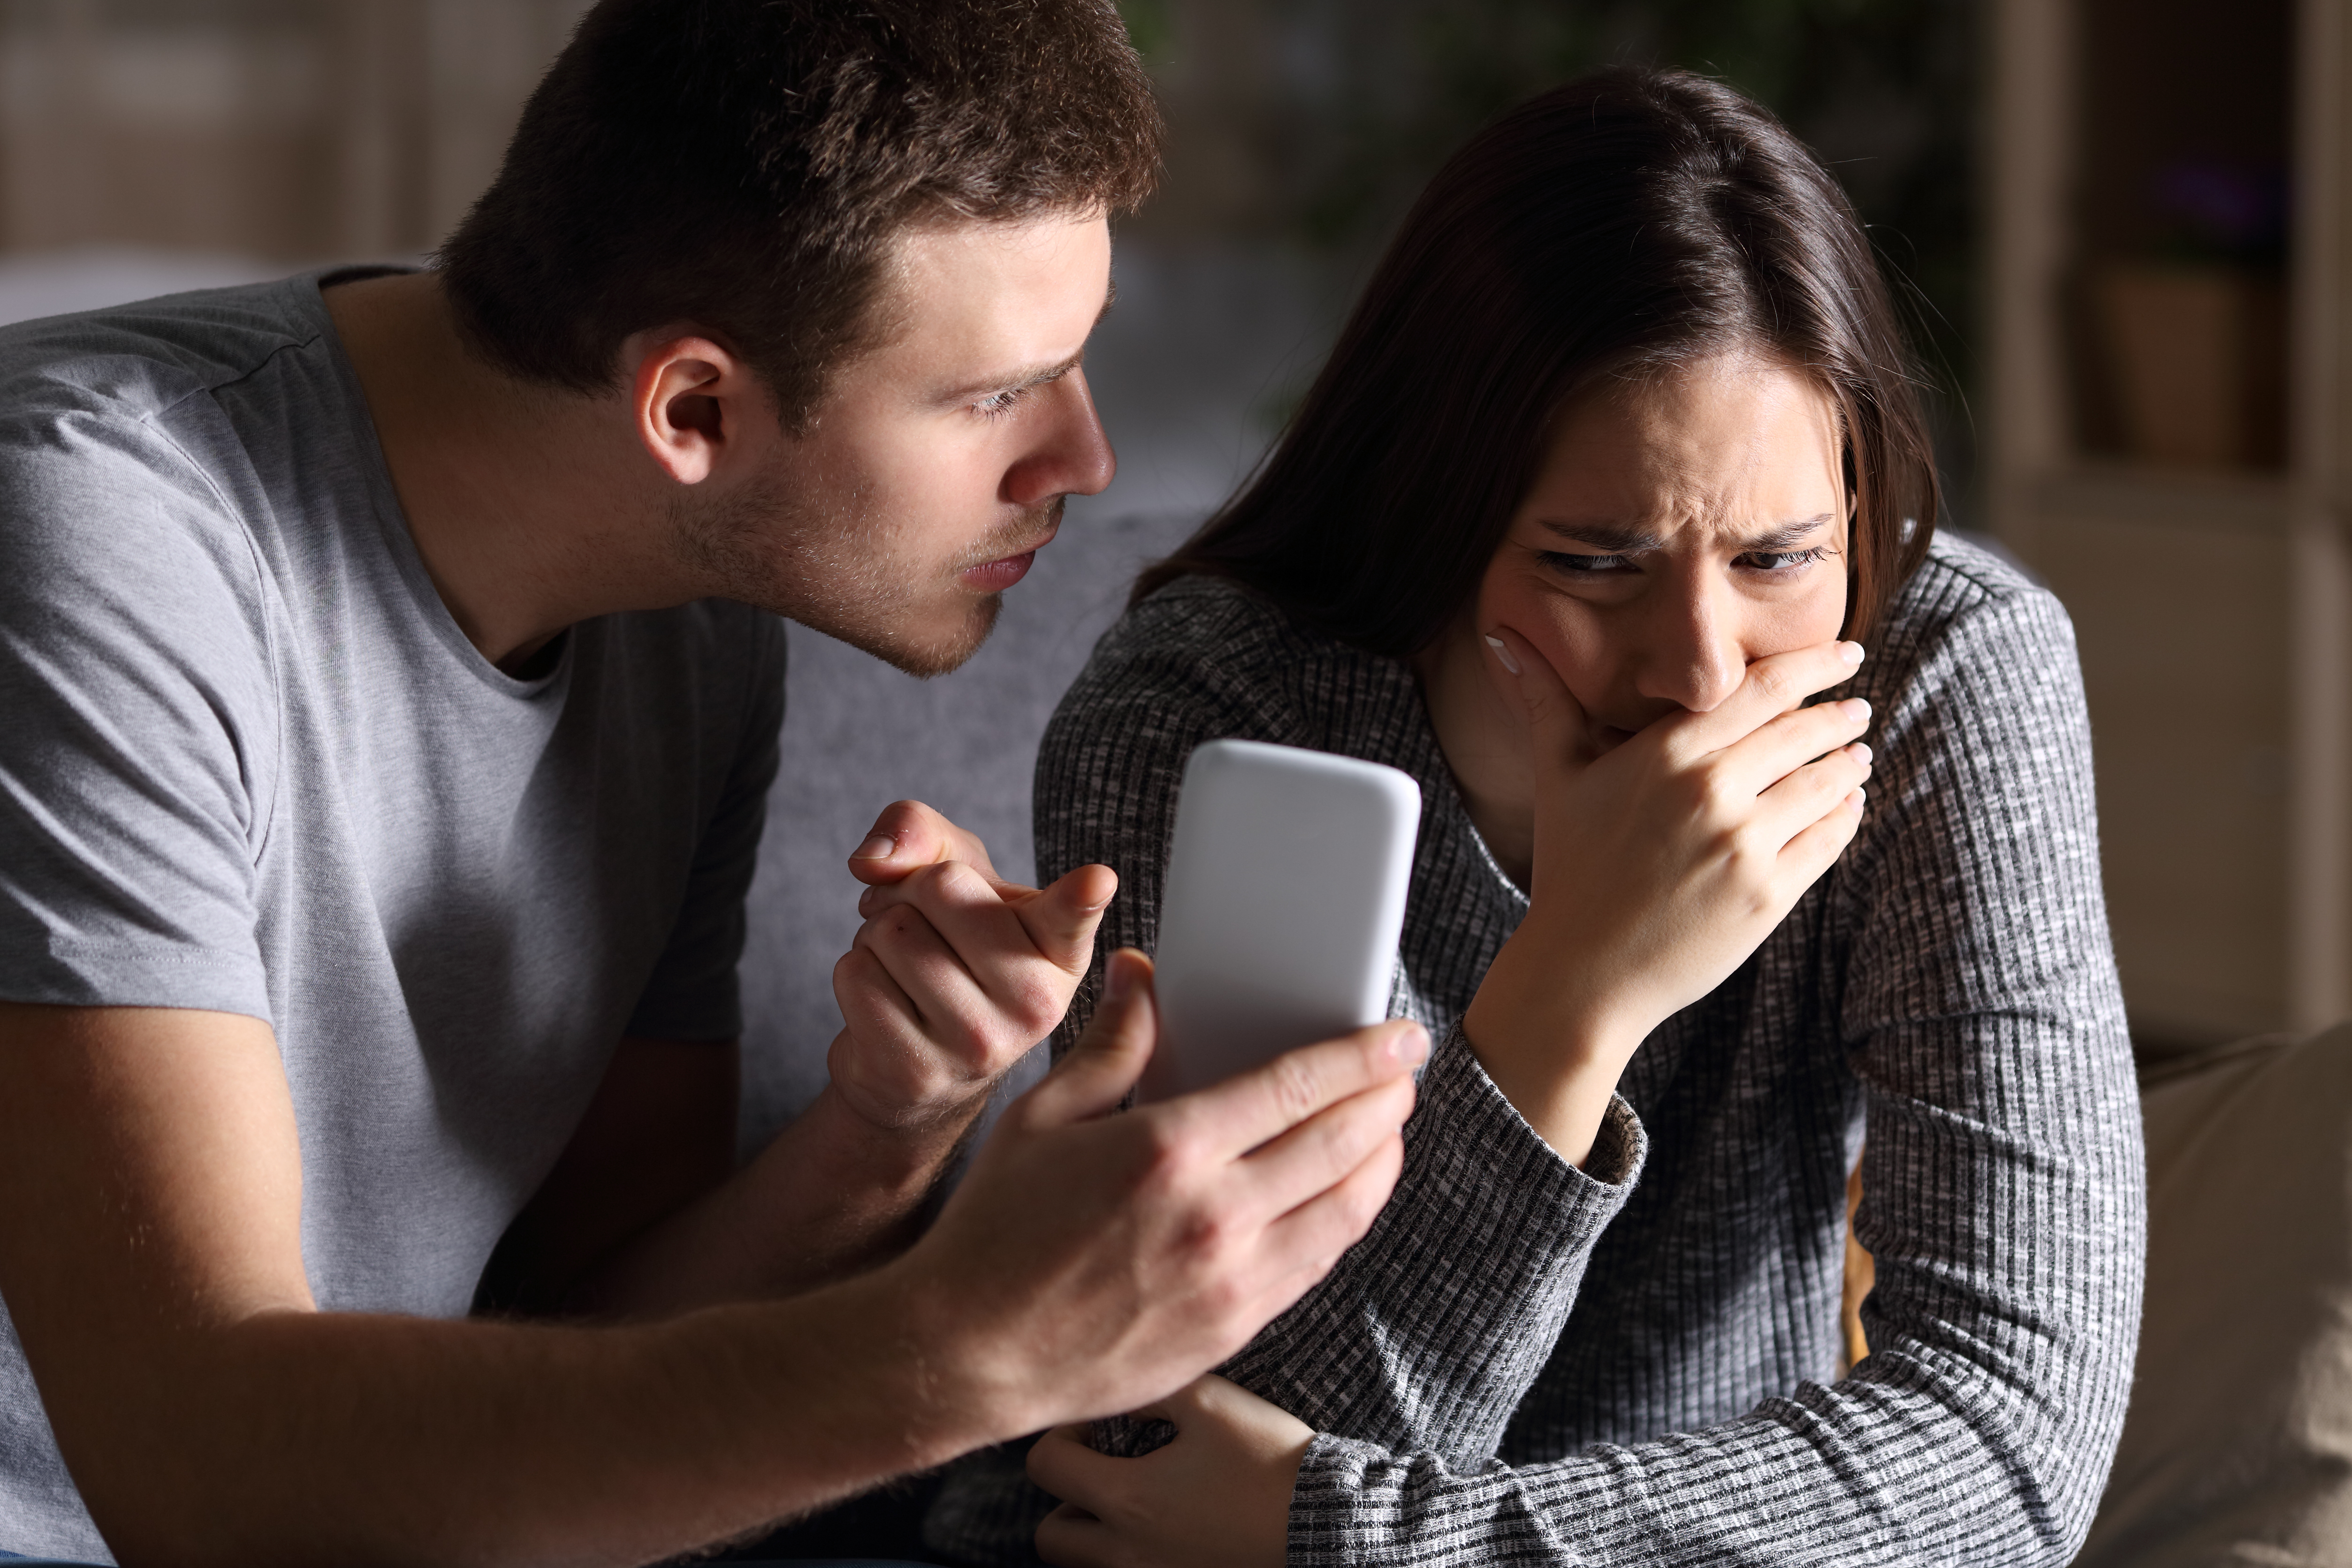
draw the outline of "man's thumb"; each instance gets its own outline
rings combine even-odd
[[[1150,960],[1136,949],[1119,949],[1107,960],[1103,994],[1087,1030],[1076,1045],[1035,1088],[1024,1096],[1024,1120],[1038,1125],[1058,1125],[1087,1120],[1115,1110],[1139,1081],[1155,1045],[1157,1026]]]
[[[1087,865],[1070,871],[1032,898],[1021,900],[1014,907],[1024,929],[1041,954],[1070,974],[1081,974],[1092,961],[1096,930],[1118,885],[1117,874],[1105,865]]]

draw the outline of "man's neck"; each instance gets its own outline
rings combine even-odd
[[[342,345],[356,372],[416,549],[436,590],[459,627],[486,659],[512,674],[529,673],[536,656],[569,626],[597,615],[680,602],[696,595],[660,545],[660,488],[632,438],[625,398],[594,398],[534,386],[501,374],[466,350],[436,276],[425,273],[367,279],[330,287],[324,297]]]

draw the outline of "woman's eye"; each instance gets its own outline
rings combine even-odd
[[[1751,552],[1740,558],[1741,563],[1754,569],[1770,573],[1790,573],[1822,558],[1826,552],[1822,546],[1801,551],[1763,552]]]
[[[1565,573],[1587,574],[1613,572],[1624,569],[1629,563],[1628,557],[1621,554],[1591,554],[1551,552],[1542,552],[1538,556],[1544,564]]]

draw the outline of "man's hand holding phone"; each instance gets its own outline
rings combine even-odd
[[[1019,1430],[1118,1414],[1169,1395],[1229,1356],[1327,1273],[1384,1205],[1402,1163],[1402,1128],[1414,1102],[1411,1074],[1429,1052],[1426,1034],[1413,1022],[1395,1019],[1287,1054],[1208,1089],[1114,1115],[1140,1076],[1157,1037],[1150,960],[1124,949],[1108,961],[1105,995],[1084,1037],[1043,1082],[1011,1106],[929,1235],[890,1269],[938,1318],[924,1342],[955,1346],[940,1363],[941,1394],[976,1411],[1022,1410]]]

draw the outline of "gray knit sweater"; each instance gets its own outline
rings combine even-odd
[[[1843,858],[1727,984],[1659,1028],[1634,1057],[1586,1171],[1562,1163],[1493,1088],[1454,1026],[1526,902],[1486,851],[1461,803],[1407,668],[1310,634],[1244,591],[1195,578],[1171,584],[1124,617],[1060,706],[1038,760],[1035,813],[1040,878],[1099,859],[1122,877],[1102,942],[1151,948],[1181,765],[1198,742],[1234,735],[1364,756],[1412,773],[1425,802],[1394,1002],[1444,1041],[1425,1072],[1397,1194],[1363,1243],[1223,1370],[1318,1429],[1293,1497],[1288,1554],[1293,1564],[2065,1563],[2089,1527],[2122,1422],[2140,1311],[2145,1186],[2137,1103],[2099,881],[2089,739],[2070,626],[2057,602],[1979,550],[1939,538],[1850,691],[1874,702],[1875,766],[1864,823]],[[969,1561],[1022,1562],[1045,1504],[1002,1450],[956,1471],[929,1521],[932,1543]],[[1873,1353],[1837,1382],[1845,1173],[1864,1148],[1859,1237],[1877,1261],[1863,1319]]]

